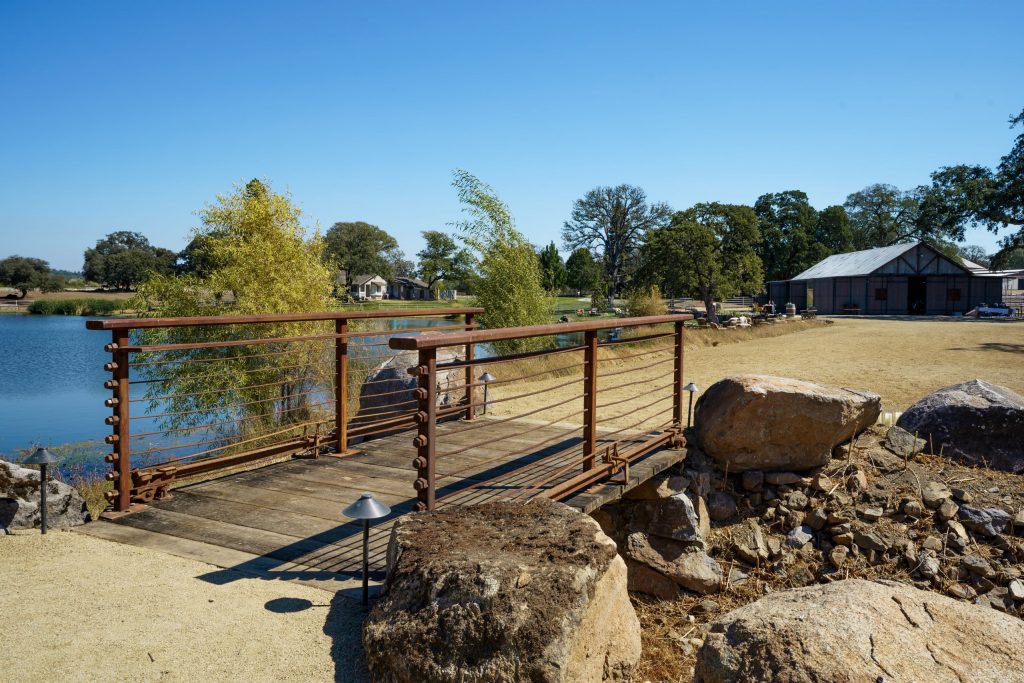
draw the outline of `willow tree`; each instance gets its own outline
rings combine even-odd
[[[695,296],[704,302],[708,320],[718,322],[714,301],[745,292],[752,293],[761,291],[763,280],[762,262],[755,251],[760,239],[757,217],[751,207],[716,203],[701,203],[685,211],[675,213],[669,226],[649,232],[642,251],[641,262],[645,280],[659,284],[670,294]]]
[[[155,277],[140,287],[137,305],[157,316],[275,314],[324,311],[329,308],[333,274],[323,260],[324,244],[318,232],[302,225],[301,213],[288,195],[276,193],[265,183],[254,180],[230,194],[221,196],[198,213],[202,224],[192,234],[193,257],[206,265],[200,274]],[[253,438],[274,429],[309,421],[314,414],[326,413],[313,397],[324,396],[326,344],[313,342],[276,343],[221,347],[143,354],[139,360],[153,364],[139,366],[150,381],[146,384],[151,412],[170,413],[159,420],[165,430],[181,433],[219,423],[215,432],[225,436]],[[147,343],[175,343],[307,335],[329,331],[322,323],[279,324],[172,328],[143,331],[142,340]]]
[[[467,219],[457,224],[465,243],[478,255],[480,276],[475,286],[476,302],[486,310],[479,318],[484,327],[494,328],[542,324],[550,321],[553,300],[544,292],[536,254],[531,244],[516,228],[510,210],[491,187],[468,172],[460,169],[455,171],[453,182]],[[495,348],[503,352],[513,352],[538,348],[544,341],[536,339],[524,339],[493,344]]]

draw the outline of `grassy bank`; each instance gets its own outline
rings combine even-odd
[[[93,316],[113,315],[123,310],[124,302],[119,300],[103,299],[82,299],[66,299],[62,300],[48,299],[33,301],[27,308],[28,313],[40,315]]]

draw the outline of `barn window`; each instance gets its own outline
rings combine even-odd
[[[888,292],[887,288],[876,288],[874,298],[877,301],[887,301],[888,296]]]
[[[961,290],[958,288],[952,288],[947,290],[947,299],[950,301],[960,301],[961,297]]]

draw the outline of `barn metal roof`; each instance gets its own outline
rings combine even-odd
[[[913,242],[883,247],[832,255],[792,278],[794,280],[807,280],[811,279],[868,275],[901,255],[917,246],[918,242]]]

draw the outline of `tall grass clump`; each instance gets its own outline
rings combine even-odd
[[[38,300],[30,304],[28,308],[29,313],[41,315],[94,316],[111,315],[121,310],[124,302],[102,299],[67,299],[65,300]]]

